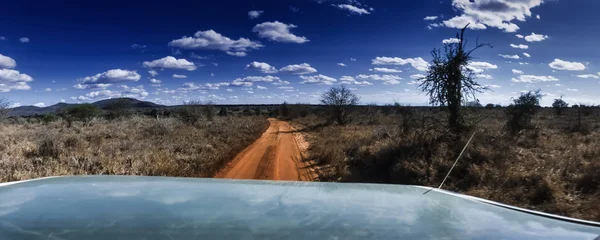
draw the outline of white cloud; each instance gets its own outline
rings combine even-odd
[[[135,71],[124,70],[120,69],[114,69],[101,73],[99,73],[93,76],[90,76],[78,79],[79,84],[75,86],[84,86],[84,88],[89,88],[96,87],[100,84],[108,84],[125,82],[132,81],[139,81],[141,76]]]
[[[249,51],[252,49],[257,49],[263,47],[261,43],[257,41],[252,41],[248,39],[244,38],[240,38],[237,40],[233,40],[218,33],[213,30],[209,30],[205,31],[199,31],[194,34],[194,37],[187,37],[185,36],[179,39],[173,40],[169,43],[169,46],[181,48],[186,49],[196,49],[219,50],[225,52],[233,53],[242,52],[244,53]]]
[[[531,33],[533,34],[524,37],[524,39],[528,42],[535,42],[542,41],[548,38],[548,36],[546,35]]]
[[[29,90],[32,88],[26,83],[34,80],[33,78],[26,74],[20,73],[19,71],[10,69],[0,69],[0,92],[9,92],[12,90]]]
[[[501,29],[507,32],[516,32],[520,28],[513,21],[525,22],[527,18],[532,16],[531,9],[542,4],[544,0],[487,0],[483,1],[461,0],[453,0],[452,4],[455,9],[461,12],[461,15],[452,18],[441,23],[430,24],[430,26],[438,27],[443,26],[453,28],[462,28],[470,22],[469,29],[485,29],[489,27]]]
[[[358,85],[366,86],[369,85],[373,85],[373,84],[367,81],[359,81],[355,80],[355,78],[351,76],[343,76],[340,78],[340,82],[341,84]]]
[[[437,19],[439,17],[437,16],[427,16],[423,19],[427,21],[432,21]]]
[[[253,91],[247,91],[247,93],[251,94],[255,94],[254,93]]]
[[[473,72],[476,73],[481,73],[489,69],[497,69],[498,67],[499,66],[486,62],[479,62],[475,61],[477,62],[472,62],[466,67],[469,69]]]
[[[342,67],[346,67],[347,65],[343,63],[337,63],[337,65]]]
[[[276,68],[272,66],[267,63],[263,62],[258,62],[254,61],[247,65],[246,64],[246,69],[255,70],[257,70],[263,73],[276,73],[278,72]]]
[[[356,58],[350,58],[351,61],[355,62],[356,60]]]
[[[149,74],[154,77],[154,76],[158,75],[158,72],[154,70],[152,70],[148,71]]]
[[[248,12],[248,15],[250,19],[255,19],[259,17],[263,12],[264,14],[264,11],[254,10]]]
[[[26,37],[23,37],[19,38],[19,41],[22,43],[26,43],[30,42],[30,39]]]
[[[303,84],[318,84],[331,85],[335,82],[338,81],[334,78],[330,77],[320,74],[319,75],[307,76],[300,76],[301,79],[305,81],[300,82]]]
[[[413,79],[418,79],[425,78],[426,76],[422,74],[414,74],[409,77]]]
[[[524,38],[524,36],[520,34],[519,34],[514,35],[518,38],[522,38],[520,39]]]
[[[135,43],[131,45],[131,48],[134,49],[144,49],[148,47],[146,45],[136,44]]]
[[[317,70],[306,63],[301,63],[303,64],[299,64],[289,65],[284,67],[279,70],[281,72],[285,72],[295,74],[301,74],[299,75],[306,74],[315,73],[318,71]]]
[[[519,62],[519,65],[529,65],[529,63],[527,62]]]
[[[185,75],[173,74],[172,77],[175,78],[181,78],[179,79],[187,78],[187,76]]]
[[[83,99],[81,100],[86,100],[98,98],[114,98],[121,97],[121,93],[118,91],[105,90],[102,90],[98,91],[93,91],[86,94],[85,97],[88,99]]]
[[[576,62],[572,62],[564,61],[560,59],[555,59],[551,64],[550,62],[549,66],[554,69],[560,70],[579,71],[587,69],[583,63]]]
[[[53,90],[51,88],[47,88],[43,91],[50,92]]]
[[[153,78],[149,80],[150,84],[150,86],[155,87],[160,87],[162,82],[163,81]]]
[[[6,37],[2,36],[0,36],[0,40],[6,40]]]
[[[581,75],[577,75],[577,77],[581,78],[585,78],[585,79],[589,78],[593,78],[596,79],[600,78],[598,75],[590,74],[585,74]]]
[[[144,67],[153,68],[177,69],[192,71],[197,69],[197,66],[192,62],[190,62],[185,59],[175,59],[177,58],[170,56],[169,56],[149,62],[147,61],[143,62]]]
[[[488,79],[489,80],[494,78],[490,75],[484,74],[479,74],[475,76],[478,78]]]
[[[349,12],[352,14],[362,15],[365,14],[370,14],[369,10],[355,6],[348,4],[336,4],[338,5],[332,4],[332,6]],[[370,10],[372,11],[372,7]]]
[[[271,83],[274,85],[278,85],[279,86],[284,85],[288,85],[291,83],[288,81],[282,80],[278,80]]]
[[[259,37],[268,39],[272,41],[290,43],[297,43],[301,44],[309,41],[306,37],[297,36],[291,33],[290,29],[298,27],[292,24],[287,24],[277,21],[273,22],[266,22],[256,25],[251,31],[258,33]]]
[[[507,59],[520,59],[519,55],[507,55],[499,54],[499,56],[500,56]]]
[[[512,69],[512,73],[515,74],[524,74],[524,72],[522,70]]]
[[[376,58],[372,60],[372,64],[377,65],[403,65],[410,64],[416,69],[420,71],[427,71],[429,66],[429,63],[428,63],[420,57],[416,58],[408,58],[404,59],[396,57],[376,57]]]
[[[568,88],[565,90],[570,91],[577,92],[578,90],[579,89],[574,89]]]
[[[267,75],[269,76],[251,76],[235,79],[238,80],[239,80],[247,82],[270,82],[282,80],[278,77],[274,76]]]
[[[387,68],[375,68],[371,69],[368,69],[371,71],[383,73],[401,73],[402,71],[397,69]]]
[[[523,54],[524,56],[529,58],[530,56],[531,58],[531,55],[525,52]]]
[[[492,88],[501,88],[501,86],[493,84],[489,85],[485,85],[485,87]]]
[[[536,16],[537,19],[541,19],[540,15],[538,13]]]
[[[260,90],[265,90],[269,88],[263,86],[257,85],[256,88]]]
[[[40,102],[33,104],[33,106],[40,107],[41,108],[45,107],[45,103],[41,102]]]
[[[280,87],[276,87],[279,89],[286,90],[290,90],[294,89],[294,87],[288,86],[284,86]]]
[[[392,84],[396,84],[401,83],[398,81],[402,79],[402,78],[396,75],[385,75],[373,74],[369,75],[361,74],[355,77],[358,79],[364,80],[379,81],[384,81],[384,84],[388,85]]]
[[[226,54],[233,56],[239,57],[243,57],[247,56],[247,53],[242,51],[236,51],[238,52],[230,51],[226,51]]]
[[[513,44],[510,44],[511,47],[521,49],[527,49],[530,47],[527,45],[521,44],[517,45]]]
[[[0,69],[3,68],[15,68],[16,66],[16,61],[10,57],[0,54]]]
[[[450,39],[445,39],[441,42],[444,44],[450,44],[459,43],[460,41],[460,39],[456,38],[448,38]]]
[[[560,80],[552,76],[545,76],[525,75],[520,75],[519,78],[512,78],[513,83],[514,82],[528,83],[545,82],[558,81]]]

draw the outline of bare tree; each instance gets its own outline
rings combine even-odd
[[[473,77],[474,71],[468,66],[472,58],[471,53],[477,49],[486,46],[493,47],[489,44],[483,44],[477,43],[473,49],[469,50],[465,50],[467,41],[464,38],[464,33],[468,26],[468,24],[456,35],[460,42],[445,45],[443,53],[440,49],[434,49],[432,52],[433,59],[426,76],[420,80],[423,82],[418,87],[429,95],[431,104],[445,106],[449,112],[448,123],[451,131],[456,133],[461,131],[464,127],[464,120],[461,114],[461,105],[471,99],[476,99],[474,95],[488,89],[482,86],[475,81]]]
[[[12,104],[8,99],[4,98],[0,98],[0,121],[6,118],[7,117],[10,110],[11,109],[9,109]]]
[[[342,85],[341,87],[334,87],[322,94],[320,102],[323,104],[328,106],[331,119],[341,125],[345,124],[350,120],[352,107],[359,103],[360,99],[358,95]]]

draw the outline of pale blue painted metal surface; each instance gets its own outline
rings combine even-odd
[[[461,195],[435,191],[423,195],[424,188],[412,186],[361,184],[253,181],[150,177],[99,176],[57,177],[0,186],[0,239],[588,239],[592,240],[600,235],[600,228],[528,214],[480,202]]]

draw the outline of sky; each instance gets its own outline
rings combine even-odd
[[[92,102],[108,98],[129,97],[169,105],[178,105],[190,100],[211,101],[220,104],[318,103],[320,94],[332,87],[344,85],[360,94],[362,104],[383,104],[397,102],[413,105],[428,105],[428,97],[418,89],[418,79],[425,74],[431,60],[431,50],[453,42],[457,32],[469,22],[467,47],[473,47],[478,42],[491,44],[493,48],[480,48],[473,53],[474,60],[469,67],[477,74],[477,81],[491,90],[477,96],[481,103],[507,104],[524,91],[540,89],[544,95],[541,105],[550,105],[555,98],[563,97],[569,103],[600,104],[596,92],[600,84],[598,33],[600,1],[586,0],[333,0],[148,1],[8,1],[0,9],[0,95],[18,106],[33,105],[43,107],[62,102],[73,103]]]

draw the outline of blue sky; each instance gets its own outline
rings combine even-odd
[[[0,10],[0,95],[19,105],[48,106],[62,101],[71,103],[88,102],[117,97],[131,97],[170,105],[192,100],[211,100],[217,103],[273,103],[290,102],[317,103],[320,93],[333,86],[344,84],[361,94],[362,103],[391,103],[395,101],[415,105],[427,105],[427,96],[418,91],[415,79],[424,73],[431,58],[430,50],[444,46],[443,40],[451,41],[460,27],[471,22],[467,36],[472,46],[476,40],[491,43],[495,47],[476,50],[472,68],[479,76],[478,81],[493,90],[478,96],[481,102],[506,104],[521,91],[540,89],[546,95],[542,103],[546,105],[562,95],[570,103],[600,104],[595,94],[600,82],[600,68],[597,60],[600,50],[597,46],[600,2],[589,0],[417,0],[407,1],[368,0],[212,1],[172,1],[167,2],[109,1],[9,1]]]

